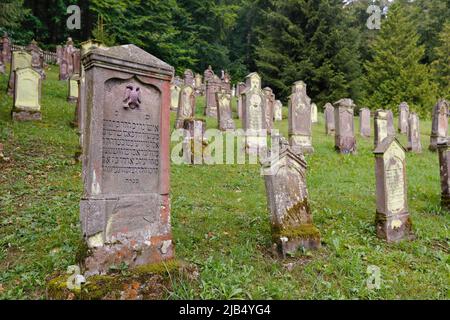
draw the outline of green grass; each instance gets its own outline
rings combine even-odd
[[[174,286],[168,297],[175,299],[188,298],[314,299],[450,299],[449,214],[440,208],[440,195],[438,155],[427,151],[431,123],[422,119],[421,126],[424,154],[407,154],[407,166],[409,206],[417,239],[412,242],[388,244],[376,238],[374,225],[375,215],[375,189],[373,140],[358,137],[358,155],[342,156],[334,152],[333,137],[325,136],[323,116],[314,127],[315,154],[308,156],[308,187],[315,224],[322,233],[323,248],[318,251],[302,252],[298,257],[283,261],[271,256],[271,236],[264,184],[258,165],[171,166],[171,199],[173,231],[177,258],[197,265],[200,275],[196,283],[174,279]],[[82,192],[81,166],[73,161],[78,142],[76,131],[69,126],[74,114],[74,106],[66,102],[67,87],[65,82],[57,82],[57,68],[52,67],[44,84],[42,104],[43,122],[14,123],[9,119],[13,100],[5,95],[7,76],[0,76],[0,140],[4,143],[5,155],[12,160],[0,164],[0,299],[44,299],[47,280],[54,274],[65,272],[67,266],[74,264],[80,240],[79,201]],[[368,265],[381,267],[381,289],[369,291],[366,285]],[[276,125],[287,137],[287,120]],[[201,117],[204,100],[199,97],[197,113]],[[216,120],[207,119],[208,128],[217,128]],[[176,117],[171,114],[172,125]]]

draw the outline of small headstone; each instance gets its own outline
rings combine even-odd
[[[183,159],[185,164],[198,165],[203,164],[203,151],[206,144],[204,135],[206,130],[206,124],[205,120],[199,119],[186,119],[183,125],[184,133],[184,137],[182,147],[182,153]]]
[[[3,56],[3,60],[5,64],[8,63],[10,63],[12,58],[11,47],[11,42],[7,33],[5,31],[1,39],[2,45],[2,50],[1,55]]]
[[[40,74],[42,79],[46,79],[46,76],[44,68],[44,57],[43,50],[39,48],[38,43],[34,40],[27,46],[26,50],[31,54],[32,58],[31,62],[32,68]]]
[[[374,145],[376,149],[379,145],[380,145],[382,141],[388,137],[387,125],[388,121],[387,116],[387,112],[384,110],[377,110],[374,117],[374,131],[375,135],[374,136]]]
[[[41,75],[30,67],[25,68],[20,68],[15,70],[14,101],[12,116],[13,120],[22,121],[37,120],[41,120]]]
[[[241,119],[242,119],[243,108],[242,101],[242,93],[245,92],[246,88],[246,87],[245,83],[241,82],[237,84],[237,97],[238,99],[237,104],[237,108],[238,118]]]
[[[409,116],[408,131],[408,151],[410,151],[416,153],[420,153],[422,152],[422,148],[420,136],[420,131],[419,118],[417,114],[412,112]]]
[[[407,103],[406,102],[402,102],[399,106],[399,120],[398,129],[399,133],[403,134],[407,134],[408,132],[409,112],[409,107]]]
[[[218,108],[218,122],[219,130],[224,131],[230,130],[234,130],[235,126],[234,122],[232,118],[231,101],[231,94],[226,90],[222,89],[222,90],[216,93],[217,104]]]
[[[194,75],[191,69],[186,69],[184,73],[184,85],[194,86],[195,84]]]
[[[318,123],[318,108],[316,104],[314,103],[312,103],[311,106],[311,120],[313,124]]]
[[[335,148],[338,152],[343,154],[356,153],[356,143],[354,127],[354,109],[355,105],[352,99],[342,99],[334,103],[335,111]]]
[[[370,137],[371,135],[371,126],[370,124],[371,120],[370,118],[371,114],[370,110],[366,108],[362,108],[359,112],[360,120],[360,135],[363,137]]]
[[[394,116],[392,111],[391,110],[387,110],[387,132],[389,136],[394,136],[396,135],[396,131],[394,125]]]
[[[377,201],[376,224],[377,236],[389,242],[396,242],[405,239],[409,239],[413,238],[411,220],[408,212],[407,197],[405,150],[394,136],[387,136],[374,151],[376,162],[376,179]]]
[[[325,125],[325,130],[327,135],[334,135],[335,133],[335,125],[334,112],[334,108],[332,104],[331,103],[327,103],[324,107]]]
[[[68,84],[68,94],[67,101],[71,103],[76,103],[78,100],[78,96],[79,92],[78,83],[80,79],[80,77],[77,73],[76,75],[72,75],[69,79]]]
[[[272,238],[283,257],[297,253],[299,249],[303,248],[308,249],[318,249],[321,245],[321,240],[320,232],[314,225],[308,198],[308,192],[306,182],[306,175],[307,165],[303,155],[299,154],[290,147],[284,139],[281,139],[279,156],[274,155],[263,163],[263,171],[265,175],[265,181],[267,200],[271,218]]]
[[[438,145],[439,155],[440,169],[441,191],[441,206],[448,211],[450,211],[450,145],[448,138],[444,140],[440,140]]]
[[[222,87],[221,86],[221,81],[217,76],[213,76],[213,78],[206,81],[206,102],[205,115],[209,117],[212,117],[217,119],[217,108],[216,93],[220,91]]]
[[[181,87],[177,85],[173,84],[171,86],[171,105],[170,109],[173,111],[178,111],[180,93],[181,91]]]
[[[446,141],[448,133],[448,115],[450,104],[445,100],[439,100],[437,104],[434,106],[432,114],[432,128],[430,142],[429,151],[437,151],[437,145],[442,141]]]
[[[270,132],[273,128],[274,115],[275,99],[275,95],[270,87],[267,87],[263,89],[264,95],[265,93],[266,102],[265,117],[266,125],[265,125],[268,132]]]
[[[274,121],[282,121],[283,118],[282,113],[282,108],[283,106],[281,101],[280,100],[276,100],[274,106]]]
[[[311,100],[307,94],[306,84],[302,81],[296,81],[292,88],[292,93],[289,99],[288,109],[289,113],[288,116],[289,138],[289,142],[293,151],[304,154],[309,153],[313,153],[314,149],[312,143]]]
[[[177,117],[175,125],[175,129],[179,129],[183,128],[184,122],[187,119],[193,118],[195,114],[196,105],[195,90],[193,86],[187,85],[181,89],[179,100],[179,104],[177,112]]]
[[[14,90],[15,79],[15,75],[14,71],[18,69],[28,68],[31,67],[32,56],[28,53],[24,51],[14,51],[12,54],[12,59],[9,78],[8,87],[8,94],[13,96]]]
[[[87,122],[83,127],[83,173],[84,193],[80,205],[80,219],[84,238],[89,249],[89,255],[84,259],[85,275],[104,274],[113,266],[125,264],[130,268],[162,262],[174,257],[170,218],[169,182],[170,162],[169,156],[170,150],[170,82],[174,73],[174,68],[134,45],[126,45],[100,49],[95,49],[83,56],[86,82],[86,96],[85,117]]]

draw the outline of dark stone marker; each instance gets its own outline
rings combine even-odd
[[[449,181],[450,173],[450,146],[448,138],[440,141],[438,145],[439,155],[440,169],[441,191],[441,206],[446,209],[450,211],[450,179]]]
[[[356,142],[354,128],[354,109],[355,105],[352,99],[342,99],[334,103],[335,111],[335,148],[339,153],[344,154],[356,153]]]
[[[407,103],[406,102],[402,102],[399,106],[399,117],[398,132],[402,134],[407,134],[408,130],[409,114],[409,107]]]
[[[4,59],[2,54],[0,54],[0,74],[5,74],[6,71],[4,61],[3,61]]]
[[[388,137],[387,125],[388,121],[387,116],[387,112],[384,110],[377,110],[375,114],[374,121],[374,133],[375,131],[374,140],[374,145],[376,149],[379,145],[380,145],[382,141]]]
[[[307,165],[303,155],[299,154],[291,148],[285,139],[281,139],[279,156],[274,155],[263,163],[263,170],[265,177],[265,183],[268,206],[271,216],[272,238],[283,257],[294,254],[301,248],[312,249],[320,248],[321,244],[320,237],[320,232],[313,224],[313,219],[308,200],[308,194],[306,182],[306,175]]]
[[[366,138],[371,136],[371,121],[370,116],[371,118],[371,113],[369,109],[365,108],[361,108],[359,112],[360,120],[360,134],[362,137],[366,137]]]
[[[183,128],[184,123],[186,119],[193,118],[195,116],[196,104],[195,90],[193,86],[187,85],[181,89],[179,99],[179,104],[177,112],[177,117],[175,125],[175,129],[179,129]]]
[[[387,136],[374,151],[376,162],[376,180],[377,204],[376,223],[377,237],[384,239],[388,242],[396,242],[405,239],[413,239],[412,227],[412,223],[409,215],[407,201],[407,191],[406,174],[405,151],[402,146],[394,136]]]
[[[416,113],[412,113],[409,115],[408,132],[408,151],[410,151],[416,153],[421,153],[422,151],[422,147],[420,137],[420,128],[419,119]]]
[[[234,130],[235,126],[234,122],[232,118],[231,101],[231,94],[228,90],[221,89],[221,91],[216,93],[217,104],[218,108],[218,122],[219,130],[224,131],[230,130]]]
[[[205,115],[209,117],[212,117],[217,119],[217,106],[216,93],[220,91],[221,89],[221,81],[217,76],[213,76],[213,78],[206,81],[206,97],[205,101],[206,101]]]
[[[447,140],[448,128],[448,121],[449,103],[445,100],[439,100],[437,104],[434,106],[432,114],[432,128],[430,142],[429,150],[435,152],[433,151],[437,151],[437,146],[439,142]]]
[[[170,220],[169,181],[170,99],[170,82],[174,72],[174,68],[134,45],[126,45],[109,48],[91,50],[82,58],[85,71],[86,98],[83,146],[83,175],[84,191],[80,206],[80,217],[83,235],[90,250],[84,262],[87,276],[106,273],[111,266],[125,263],[131,268],[141,265],[157,263],[174,257]]]
[[[334,108],[332,104],[331,103],[327,103],[324,108],[325,124],[325,130],[327,135],[334,135],[335,133],[335,125],[334,112]]]

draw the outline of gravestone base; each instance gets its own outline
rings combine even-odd
[[[314,149],[311,142],[311,138],[307,136],[295,135],[291,135],[289,140],[292,149],[297,153],[307,154],[311,154],[314,153]]]
[[[429,147],[429,151],[434,152],[436,152],[438,149],[438,136],[433,136],[432,134]]]
[[[355,139],[351,138],[337,138],[339,142],[338,145],[335,146],[335,150],[339,153],[344,154],[356,154],[356,143]]]
[[[40,111],[31,111],[17,110],[13,110],[12,113],[12,119],[15,121],[40,121],[42,120],[42,116]]]
[[[67,99],[67,100],[69,103],[73,103],[73,104],[77,103],[78,99],[77,97],[70,97],[70,95]]]
[[[412,240],[415,238],[412,229],[412,223],[410,218],[409,213],[404,213],[387,217],[386,215],[377,212],[376,219],[376,225],[377,235],[380,239],[384,239],[388,242],[398,242],[402,240]]]
[[[302,225],[295,229],[291,230],[283,231],[277,235],[275,232],[276,237],[274,240],[279,253],[280,253],[283,258],[293,255],[301,249],[315,250],[321,248],[320,231],[313,225]]]

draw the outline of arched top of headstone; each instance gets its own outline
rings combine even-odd
[[[334,106],[339,107],[352,108],[356,107],[356,106],[353,100],[348,98],[344,98],[339,100],[334,103]]]
[[[301,81],[298,81],[293,84],[292,91],[293,94],[298,93],[302,93],[306,94],[306,88],[307,86],[305,82],[300,80]]]
[[[400,109],[404,109],[409,110],[409,104],[408,106],[407,102],[402,102],[399,106]]]
[[[258,73],[254,72],[246,76],[246,87],[249,88],[253,89],[258,88],[256,89],[261,89],[261,78]]]
[[[389,136],[387,137],[381,141],[373,152],[375,155],[379,154],[383,154],[390,148],[394,145],[395,145],[405,152],[407,151],[395,136]]]

